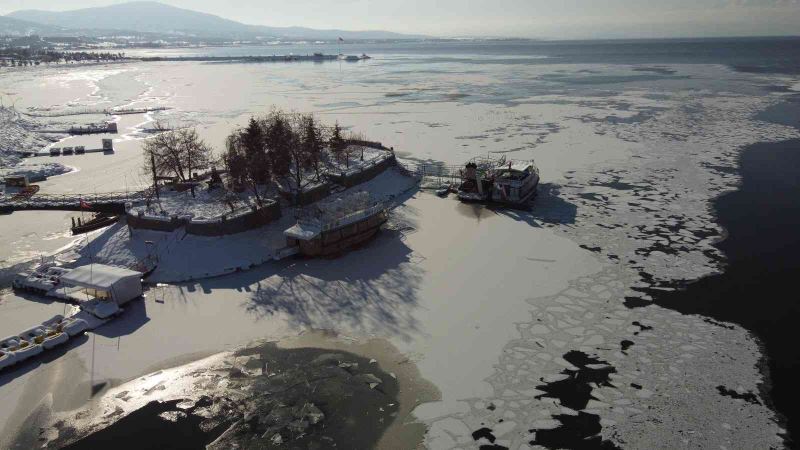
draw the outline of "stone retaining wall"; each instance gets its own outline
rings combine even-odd
[[[312,189],[304,191],[296,197],[293,193],[282,190],[280,192],[281,196],[293,205],[297,205],[304,206],[318,201],[328,197],[331,193],[331,187],[329,183],[325,183]]]
[[[168,232],[173,231],[185,225],[187,222],[185,218],[180,218],[176,216],[169,218],[164,218],[152,216],[148,216],[141,214],[133,214],[129,211],[126,215],[128,226],[135,229],[143,229]]]
[[[385,150],[389,150],[389,148],[385,147],[381,142],[352,139],[347,139],[343,141],[345,145],[358,145],[378,149]]]
[[[396,165],[396,159],[393,153],[386,158],[379,162],[362,170],[357,172],[337,174],[329,173],[325,176],[333,182],[348,188],[360,184],[364,183],[376,177],[390,167]]]
[[[255,209],[251,212],[231,218],[223,218],[217,221],[189,221],[186,225],[186,232],[190,234],[206,236],[219,236],[239,233],[264,226],[281,217],[281,211],[279,203],[275,201],[267,201],[270,202],[260,209]]]
[[[187,234],[207,236],[218,236],[239,233],[266,225],[281,217],[281,210],[278,201],[267,200],[264,207],[230,218],[225,217],[215,220],[208,221],[192,220],[187,217],[175,217],[165,218],[126,213],[127,222],[130,227],[136,229],[145,229],[158,231],[171,232],[184,226]]]

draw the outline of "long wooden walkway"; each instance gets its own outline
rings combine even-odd
[[[7,214],[17,211],[33,210],[87,211],[111,213],[124,213],[126,202],[135,203],[144,201],[151,196],[151,189],[145,189],[140,191],[124,192],[113,192],[94,194],[55,194],[37,193],[25,198],[0,197],[0,213]],[[431,163],[402,162],[397,165],[409,174],[421,179],[457,182],[461,176],[462,166]],[[81,200],[88,204],[90,208],[81,208]]]
[[[94,212],[121,213],[125,212],[125,203],[134,203],[144,201],[149,195],[149,190],[130,192],[114,192],[95,194],[35,194],[29,197],[13,199],[0,197],[0,213],[11,213],[15,211],[32,210],[90,211]],[[81,208],[81,201],[87,203],[89,208]]]
[[[415,176],[422,179],[429,178],[434,178],[451,181],[460,181],[463,165],[449,165],[433,163],[427,163],[405,162],[406,161],[397,164],[411,175]]]

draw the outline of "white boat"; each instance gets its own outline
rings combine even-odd
[[[495,203],[513,206],[526,206],[535,195],[540,178],[538,170],[533,161],[507,161],[503,158],[497,159],[479,159],[475,158],[467,163],[461,175],[461,183],[458,190],[459,199],[466,202],[478,202]]]
[[[0,369],[16,364],[20,360],[14,352],[19,346],[20,340],[18,336],[11,336],[5,338],[0,341]]]
[[[16,356],[13,352],[5,350],[0,350],[0,370],[13,365],[17,362]]]
[[[36,346],[41,348],[42,350],[45,349],[44,344],[45,339],[46,335],[46,329],[40,325],[38,325],[28,329],[24,331],[19,335],[22,340],[28,342],[32,346]]]
[[[0,345],[0,349],[13,353],[16,358],[16,362],[21,362],[33,356],[40,354],[44,350],[42,346],[25,340],[20,337],[5,338]],[[6,343],[10,344],[7,348]]]
[[[0,340],[0,350],[12,351],[19,346],[19,342],[20,340],[19,336],[10,336]]]
[[[63,320],[63,316],[58,315],[44,323],[40,327],[44,332],[42,345],[46,349],[51,349],[68,341],[70,336],[61,329],[61,320]]]
[[[75,317],[70,317],[63,320],[62,328],[71,338],[84,332],[90,328],[89,324],[81,318]]]
[[[122,312],[118,305],[114,301],[95,298],[88,301],[83,302],[79,305],[81,310],[88,312],[101,319],[106,319]]]

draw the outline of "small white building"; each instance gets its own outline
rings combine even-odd
[[[100,264],[92,264],[73,269],[60,277],[60,282],[78,288],[82,294],[95,299],[114,301],[119,307],[132,300],[143,295],[141,279],[143,274],[140,272],[122,268]],[[72,291],[73,296],[78,292]]]

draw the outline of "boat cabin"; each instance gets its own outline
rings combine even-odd
[[[384,205],[377,205],[370,208],[353,213],[339,220],[329,223],[323,224],[318,221],[300,221],[295,225],[284,231],[287,241],[287,247],[298,247],[298,253],[305,256],[329,256],[338,254],[373,237],[387,220],[387,211]]]
[[[462,180],[457,194],[460,200],[470,202],[489,202],[513,205],[524,205],[535,195],[539,180],[539,173],[532,161],[518,161],[488,160],[472,161],[468,162],[462,172]]]

